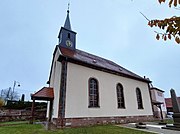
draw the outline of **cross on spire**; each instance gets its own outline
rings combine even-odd
[[[69,12],[70,5],[70,1],[68,4],[68,10]]]
[[[68,3],[68,7],[66,20],[65,21],[64,28],[69,29],[67,30],[71,30],[71,27],[69,15],[69,11],[70,3]]]

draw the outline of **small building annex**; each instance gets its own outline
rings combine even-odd
[[[153,106],[154,117],[156,118],[165,119],[167,114],[167,112],[165,100],[164,95],[164,91],[160,89],[155,87],[151,87],[150,89],[152,102]]]
[[[53,124],[54,123],[57,127],[72,126],[70,127],[89,125],[96,124],[119,123],[152,120],[153,118],[152,104],[151,102],[149,85],[150,81],[132,72],[109,60],[91,54],[78,49],[76,49],[76,32],[72,31],[70,22],[69,13],[68,9],[67,14],[65,22],[64,27],[61,27],[58,38],[59,38],[59,42],[54,51],[50,74],[49,79],[49,86],[51,90],[53,90],[54,97],[50,104],[48,102],[47,116]]]

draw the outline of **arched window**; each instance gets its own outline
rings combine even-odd
[[[142,97],[141,92],[139,88],[136,88],[136,93],[137,99],[138,109],[143,109]]]
[[[123,89],[123,87],[119,82],[116,87],[117,96],[117,100],[118,108],[125,108],[124,94]]]
[[[99,96],[98,81],[94,78],[90,78],[89,81],[89,107],[99,107]]]

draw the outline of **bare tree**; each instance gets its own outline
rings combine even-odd
[[[1,97],[4,101],[11,100],[19,100],[19,97],[18,92],[14,91],[14,93],[11,88],[12,87],[8,87],[10,88],[4,89],[1,90],[1,94],[0,99]]]

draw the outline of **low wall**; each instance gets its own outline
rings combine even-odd
[[[16,121],[23,120],[30,120],[31,118],[31,111],[29,110],[3,110],[3,111],[1,110],[0,118],[0,122]],[[34,116],[35,118],[33,119],[40,120],[46,120],[46,111],[42,110],[40,111],[36,111],[34,115],[36,116]]]
[[[0,116],[0,122],[4,122],[13,121],[26,120],[30,120],[31,116],[29,115],[2,115],[4,116]]]

